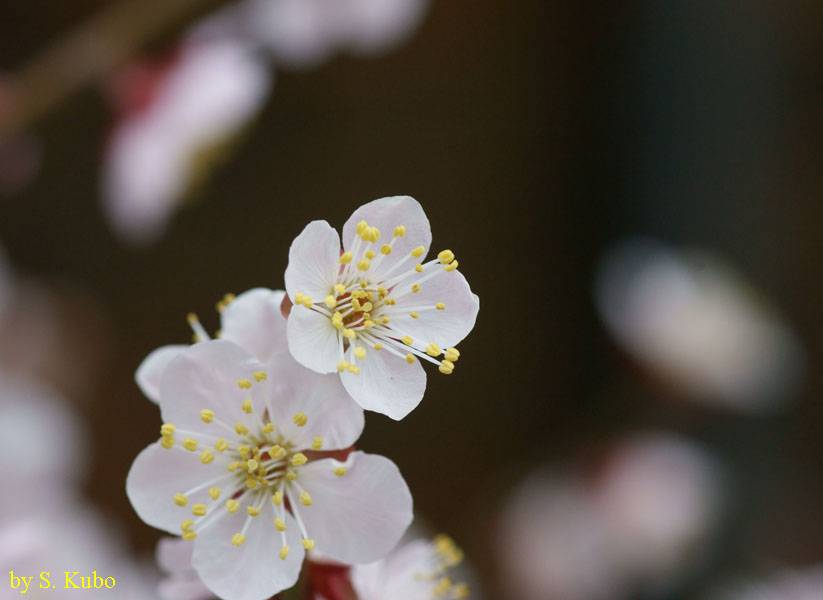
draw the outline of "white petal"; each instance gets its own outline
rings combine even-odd
[[[331,373],[336,371],[336,365],[341,359],[338,342],[338,331],[333,326],[329,317],[300,305],[294,305],[291,310],[287,324],[287,334],[289,350],[295,359],[304,366],[319,373]]]
[[[280,433],[298,449],[304,449],[310,447],[315,436],[323,437],[323,450],[342,449],[351,445],[359,438],[364,426],[364,417],[362,408],[354,402],[343,386],[337,374],[319,374],[304,367],[295,361],[287,351],[275,355],[266,366],[272,388],[270,411]],[[307,425],[298,428],[292,421],[294,414],[303,412],[308,418]]]
[[[226,473],[226,461],[218,460],[204,466],[199,460],[199,452],[190,453],[177,448],[165,449],[155,442],[143,450],[137,457],[131,467],[126,480],[126,490],[133,507],[142,520],[152,526],[177,535],[181,534],[180,525],[185,519],[192,519],[191,506],[197,503],[207,504],[211,502],[206,488],[190,495],[188,504],[184,507],[177,506],[173,501],[174,495],[178,493],[185,493],[196,486]]]
[[[399,599],[430,598],[437,581],[420,576],[421,573],[433,573],[437,568],[434,550],[431,542],[418,539],[399,546],[383,559],[369,564],[353,566],[351,570],[351,582],[359,600],[382,600],[386,598]]]
[[[328,458],[312,462],[299,469],[297,481],[312,496],[312,506],[298,508],[309,534],[316,542],[317,551],[346,563],[364,563],[373,561],[384,556],[394,547],[412,521],[412,499],[409,489],[395,464],[385,457],[355,451],[350,454],[345,464],[347,471],[341,478],[331,470],[340,462]]]
[[[388,259],[383,261],[383,265],[389,265],[395,260],[405,257],[416,247],[423,246],[425,250],[423,257],[427,253],[431,242],[431,230],[429,222],[421,206],[415,199],[408,196],[397,196],[377,199],[356,209],[344,226],[342,241],[345,249],[349,250],[356,233],[356,226],[363,219],[371,226],[376,226],[380,232],[380,238],[376,244],[376,249],[391,242],[395,227],[402,225],[406,230],[405,236],[398,238]],[[377,271],[375,276],[381,272]]]
[[[187,345],[166,345],[158,348],[153,351],[142,361],[135,374],[135,380],[137,384],[146,397],[155,403],[159,403],[160,383],[163,373],[166,367],[171,360],[188,347]]]
[[[221,317],[221,339],[232,341],[262,362],[266,362],[274,352],[286,349],[286,321],[281,312],[280,308],[285,292],[278,290],[273,291],[263,288],[256,288],[241,294],[223,310]]]
[[[407,335],[426,344],[433,341],[444,350],[457,344],[464,339],[473,328],[479,308],[479,299],[471,290],[464,276],[459,271],[443,272],[421,284],[419,292],[406,294],[399,300],[391,313],[391,327],[399,333],[398,338]],[[411,318],[409,310],[403,310],[403,306],[433,306],[441,301],[445,306],[444,310],[430,310],[418,311],[419,318]],[[439,264],[433,268],[443,268]]]
[[[191,563],[193,551],[193,545],[179,537],[163,537],[158,542],[155,553],[157,563],[161,570],[167,573],[181,573],[187,571],[193,570]]]
[[[340,242],[337,232],[325,221],[313,221],[307,225],[292,243],[289,252],[289,260],[285,275],[286,288],[291,300],[298,293],[310,296],[316,301],[321,300],[330,293],[336,281],[336,277],[339,270]]]
[[[278,557],[281,547],[281,537],[274,526],[275,515],[272,502],[267,498],[259,515],[253,519],[246,533],[246,542],[241,546],[234,546],[231,541],[233,535],[240,532],[247,518],[245,512],[239,511],[232,515],[223,515],[218,522],[211,524],[195,541],[193,565],[203,581],[217,596],[234,600],[263,600],[294,585],[297,580],[305,553],[296,523],[290,515],[286,514],[287,534],[290,551],[285,561]]]
[[[234,343],[223,340],[213,340],[192,345],[169,363],[161,380],[160,403],[163,420],[180,428],[218,434],[215,424],[207,425],[200,420],[200,412],[204,409],[212,409],[218,418],[229,425],[239,422],[249,427],[259,423],[259,418],[266,406],[267,382],[258,383],[254,381],[253,373],[264,370],[264,366]],[[242,403],[248,396],[252,398],[253,414],[248,416],[241,408]],[[250,389],[241,389],[237,384],[242,378],[254,382]]]
[[[426,388],[426,374],[418,360],[410,364],[403,359],[384,350],[368,350],[366,358],[356,362],[361,371],[357,376],[345,370],[340,376],[343,384],[350,395],[364,409],[384,414],[395,420],[402,419],[417,406],[422,399]]]

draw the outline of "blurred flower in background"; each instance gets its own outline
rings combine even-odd
[[[619,344],[645,367],[656,380],[687,397],[744,411],[775,410],[793,397],[803,378],[804,355],[800,342],[784,318],[765,302],[735,270],[711,253],[697,250],[675,251],[657,242],[645,239],[630,239],[610,248],[598,272],[596,290],[597,308],[606,325]]]
[[[501,574],[499,594],[528,600],[613,600],[634,598],[639,594],[670,592],[710,557],[708,552],[722,512],[725,489],[724,477],[716,459],[697,444],[673,435],[651,433],[632,436],[610,447],[603,465],[593,470],[541,469],[529,476],[510,494],[496,526],[497,552]]]
[[[819,600],[823,595],[823,567],[816,566],[802,569],[787,571],[759,581],[751,581],[728,585],[706,597],[706,600]]]

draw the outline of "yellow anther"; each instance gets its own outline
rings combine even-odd
[[[324,303],[330,308],[334,308],[336,304],[336,299],[333,295],[329,295],[324,298]]]
[[[373,310],[373,306],[371,302],[367,300],[362,306],[362,310],[367,313]]]
[[[374,350],[379,350],[383,348],[383,344],[379,342],[374,345]]]
[[[216,441],[214,445],[214,449],[218,452],[224,452],[229,446],[228,442],[225,439],[221,438]]]
[[[347,338],[351,340],[352,340],[356,339],[356,334],[352,329],[348,328],[342,330],[342,335]]]
[[[243,436],[247,434],[248,432],[248,428],[244,425],[243,424],[239,422],[235,424],[235,430],[238,435]]]
[[[307,416],[303,413],[298,411],[293,417],[293,423],[299,427],[305,426],[307,422]]]
[[[285,475],[286,479],[290,481],[294,481],[296,478],[296,473],[295,473],[292,471],[287,471]]]
[[[343,372],[349,365],[348,361],[344,360],[337,364],[337,368],[338,372]]]
[[[187,530],[182,533],[182,538],[187,541],[191,541],[197,537],[197,533],[195,531],[191,530]]]
[[[249,459],[246,463],[246,468],[249,473],[253,472],[259,467],[259,463],[253,458]]]
[[[339,283],[334,285],[333,289],[336,294],[341,294],[345,293],[346,289],[346,287],[342,284]]]
[[[344,326],[342,315],[338,312],[333,315],[331,319],[331,322],[334,327],[338,329],[340,329]]]
[[[281,550],[279,554],[279,556],[282,560],[286,560],[287,557],[290,549],[290,546],[286,545],[284,545]]]
[[[441,366],[443,366],[449,369],[449,370],[453,370],[454,368],[454,364],[453,362],[446,359],[446,360],[441,361]]]
[[[304,454],[300,453],[297,453],[292,456],[291,462],[293,466],[300,466],[305,464],[308,460]]]
[[[235,500],[231,499],[226,502],[226,505],[227,511],[231,514],[235,513],[240,507],[240,504]]]
[[[192,506],[192,514],[199,517],[206,516],[207,508],[205,504],[198,503]]]
[[[456,348],[452,347],[446,349],[446,353],[445,358],[450,361],[454,362],[458,360],[460,353]]]
[[[413,338],[407,335],[402,338],[403,343],[407,345],[412,345],[413,342]]]
[[[272,458],[282,458],[287,453],[286,449],[276,444],[270,448],[269,453]]]
[[[278,531],[282,532],[287,530],[287,526],[285,522],[281,519],[280,518],[276,518],[274,522],[274,526]]]
[[[194,524],[193,520],[187,519],[181,523],[180,527],[182,531],[185,531],[191,528]]]
[[[248,389],[250,388],[252,384],[250,380],[246,379],[239,379],[237,383],[239,388],[244,389]]]
[[[209,464],[214,461],[214,453],[209,449],[205,449],[200,455],[200,459],[201,463],[205,464]]]
[[[449,367],[445,364],[441,364],[438,368],[439,371],[444,374],[451,374],[453,371],[453,367]]]
[[[394,228],[393,235],[395,237],[401,237],[405,236],[406,232],[406,230],[405,226],[401,225],[398,226]]]
[[[308,538],[304,538],[302,541],[303,547],[308,551],[314,550],[315,544],[314,540]]]
[[[359,346],[354,349],[354,354],[357,359],[364,359],[366,356],[366,349],[361,346]]]
[[[454,253],[450,250],[447,249],[442,251],[438,254],[438,258],[440,263],[446,265],[454,260]]]
[[[415,284],[412,285],[411,288],[412,293],[417,293],[421,290],[420,285],[415,283]]]
[[[461,583],[454,586],[451,590],[452,598],[459,600],[464,600],[462,599],[468,598],[470,591],[469,585],[465,583]]]
[[[365,231],[368,226],[367,222],[364,220],[362,220],[357,223],[356,228],[356,233],[359,237]]]
[[[438,302],[435,306],[436,309],[439,310],[444,310],[445,308],[445,304],[441,302]]]
[[[191,438],[186,438],[182,444],[185,449],[192,452],[197,451],[198,443],[195,439]]]
[[[174,434],[176,430],[175,426],[171,424],[166,423],[161,426],[161,435],[166,436],[170,436]]]
[[[458,267],[458,261],[454,260],[443,269],[446,271],[453,271],[457,269]]]
[[[385,244],[381,247],[380,252],[384,255],[388,255],[392,252],[392,248],[389,244]]]
[[[365,258],[370,259],[370,260],[374,258],[375,258],[376,254],[372,251],[370,250],[364,253]]]
[[[361,271],[367,271],[370,267],[370,262],[369,260],[364,258],[357,262],[357,269]]]
[[[423,254],[425,252],[425,248],[422,246],[418,246],[417,248],[413,249],[410,253],[412,257],[416,258],[420,258]]]
[[[243,545],[246,539],[245,535],[241,533],[236,533],[238,534],[234,534],[231,540],[232,544],[239,547]]]
[[[216,500],[220,497],[221,493],[221,492],[220,488],[216,487],[211,487],[208,492],[209,496],[213,499],[211,500]]]
[[[171,449],[173,445],[174,447],[175,442],[174,438],[171,436],[163,436],[160,443],[162,447],[166,449]]]
[[[313,304],[313,300],[310,296],[304,295],[303,295],[299,304],[301,304],[305,307],[307,308],[311,308]]]
[[[237,451],[240,455],[242,458],[247,459],[249,455],[250,451],[250,450],[249,446],[245,445],[241,445],[237,447]]]
[[[241,463],[238,461],[233,461],[228,464],[227,469],[231,472],[235,471],[240,465]]]
[[[405,358],[407,363],[414,363],[416,359],[415,360],[415,356],[411,353],[408,353]]]
[[[267,373],[264,371],[257,371],[253,373],[253,376],[255,380],[255,381],[260,382],[264,380],[267,380]]]
[[[317,436],[313,438],[312,444],[312,448],[315,450],[319,450],[322,448],[323,442],[323,438],[319,436]]]
[[[261,510],[260,508],[251,506],[247,506],[247,514],[252,517],[258,516],[260,514]]]
[[[425,350],[428,355],[434,357],[441,355],[441,350],[439,346],[434,342],[430,342],[427,346]]]
[[[357,375],[359,375],[360,371],[359,367],[355,365],[349,365],[347,369],[350,373]]]
[[[351,252],[350,251],[346,251],[340,256],[338,260],[339,264],[346,264],[350,263],[353,258],[353,256]]]
[[[206,423],[210,423],[214,420],[215,414],[213,410],[207,409],[203,409],[200,413],[201,420]]]
[[[271,434],[274,430],[274,424],[272,423],[268,423],[262,428],[262,432],[265,434]]]
[[[384,300],[384,304],[391,306],[396,304],[396,299],[394,298],[387,298]]]
[[[434,597],[443,597],[448,592],[452,585],[452,580],[448,577],[442,577],[438,582],[433,591]]]
[[[313,502],[311,497],[308,492],[304,491],[300,494],[299,502],[305,506],[311,506]]]
[[[346,474],[347,468],[345,467],[334,467],[333,470],[334,474],[340,477],[341,477]]]
[[[374,321],[368,319],[364,321],[364,328],[368,329],[374,326]]]
[[[251,414],[252,412],[252,402],[251,398],[246,398],[241,405],[242,410],[247,414]]]
[[[419,313],[415,312],[411,312],[409,315],[410,317],[415,319],[419,318]]]
[[[174,495],[173,499],[175,504],[181,507],[183,507],[187,504],[188,500],[188,499],[185,495],[178,493]]]
[[[361,234],[361,240],[368,242],[377,242],[380,236],[379,228],[373,226],[365,228]]]
[[[418,263],[414,268],[416,272],[423,272],[424,268],[423,265]]]
[[[281,491],[276,491],[272,496],[272,501],[276,506],[280,506],[282,503],[283,496],[283,492]]]
[[[258,486],[259,482],[258,480],[253,478],[250,475],[246,480],[246,484],[247,488],[252,489],[256,488]]]
[[[193,334],[192,337],[192,342],[194,343],[198,343],[202,341],[203,341],[199,335],[197,334]]]
[[[361,309],[361,305],[359,301],[358,297],[352,297],[351,302],[352,306],[355,311],[360,311]]]
[[[368,281],[366,280],[361,280],[360,283],[361,288],[366,288],[368,285]]]
[[[198,318],[196,314],[192,312],[191,312],[187,314],[187,320],[190,325],[192,325],[198,322]]]

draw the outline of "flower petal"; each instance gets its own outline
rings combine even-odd
[[[397,239],[392,249],[391,259],[384,260],[382,266],[388,265],[398,258],[407,256],[411,250],[421,245],[425,248],[424,257],[431,243],[431,227],[422,207],[414,198],[407,196],[395,196],[382,198],[368,203],[356,209],[344,226],[342,239],[345,250],[349,250],[356,233],[357,223],[364,219],[371,226],[376,226],[380,232],[380,238],[377,243],[379,247],[391,241],[395,227],[403,225],[405,229],[405,235]]]
[[[233,535],[241,531],[247,517],[245,513],[239,512],[233,515],[223,514],[217,522],[210,525],[195,541],[193,565],[207,587],[220,597],[235,600],[263,600],[294,585],[297,580],[305,553],[296,523],[290,515],[286,515],[287,535],[290,551],[285,561],[278,557],[281,547],[281,537],[273,525],[275,513],[271,502],[267,499],[263,505],[261,513],[253,519],[245,534],[247,539],[242,546],[234,546],[231,542]]]
[[[385,457],[355,451],[350,454],[345,464],[347,471],[343,476],[336,475],[332,469],[341,463],[330,458],[312,462],[299,469],[297,480],[313,499],[312,506],[298,508],[308,533],[315,540],[317,551],[346,563],[366,563],[385,556],[397,543],[412,521],[412,499],[409,489],[395,464]]]
[[[135,380],[138,386],[147,398],[155,403],[159,402],[160,383],[164,370],[171,360],[188,347],[187,345],[166,345],[158,348],[153,351],[142,361],[135,374]]]
[[[165,370],[160,387],[160,404],[163,420],[180,428],[196,431],[203,431],[214,426],[203,423],[200,418],[201,409],[211,409],[223,423],[233,424],[239,422],[251,427],[259,423],[259,416],[247,415],[240,406],[246,398],[251,397],[253,410],[258,415],[262,415],[266,405],[267,382],[255,383],[248,389],[241,389],[237,382],[242,379],[254,381],[254,373],[264,369],[263,365],[234,343],[223,340],[213,340],[192,345],[171,361]]]
[[[270,414],[280,433],[298,449],[310,448],[315,435],[323,438],[322,449],[327,450],[348,448],[359,438],[364,426],[364,417],[362,408],[354,402],[342,384],[337,374],[319,374],[302,366],[287,351],[275,354],[266,366],[272,388]],[[294,415],[300,411],[309,418],[305,426],[297,427],[292,420]]]
[[[395,420],[402,419],[417,406],[422,399],[426,388],[426,374],[418,360],[410,365],[403,359],[384,350],[369,350],[366,358],[356,362],[361,372],[356,375],[346,371],[340,374],[343,384],[350,395],[364,409],[384,414]]]
[[[336,366],[340,359],[340,352],[337,331],[331,323],[329,317],[300,305],[293,305],[287,323],[287,329],[288,347],[293,357],[304,366],[319,373],[331,373],[336,371]]]
[[[320,300],[330,293],[335,283],[339,268],[340,242],[337,232],[324,220],[310,222],[292,243],[289,252],[289,260],[285,275],[286,290],[293,302],[297,293],[310,296],[316,300]]]
[[[479,307],[479,299],[471,290],[464,276],[458,270],[439,274],[421,284],[419,292],[405,294],[397,303],[390,313],[392,328],[401,335],[407,335],[426,344],[433,341],[443,349],[456,345],[465,338],[474,327]],[[403,310],[403,307],[435,306],[438,302],[446,305],[443,310],[432,310],[416,311],[419,317],[411,318],[409,310]],[[439,264],[427,268],[443,268]]]
[[[156,561],[161,570],[167,573],[181,573],[193,569],[191,562],[193,551],[193,545],[178,537],[163,537],[158,542],[155,553]]]
[[[157,442],[146,447],[137,457],[131,467],[126,480],[127,495],[137,513],[143,521],[154,527],[179,535],[182,521],[192,518],[190,508],[193,504],[202,503],[207,504],[211,501],[205,488],[188,496],[189,500],[185,507],[180,507],[173,502],[174,494],[184,494],[196,486],[224,474],[230,475],[226,469],[226,461],[218,458],[210,464],[202,464],[198,458],[198,453],[189,453],[178,448],[165,449]]]
[[[221,339],[232,341],[264,363],[273,353],[286,348],[286,320],[281,313],[280,308],[285,292],[280,290],[273,291],[265,288],[255,288],[240,295],[225,308],[221,315]]]

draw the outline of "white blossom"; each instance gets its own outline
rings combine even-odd
[[[289,350],[300,363],[319,373],[338,373],[349,394],[365,409],[382,413],[400,420],[418,405],[425,391],[426,375],[419,361],[434,363],[442,374],[451,373],[460,354],[455,347],[473,328],[480,302],[458,269],[452,250],[442,250],[433,260],[425,261],[431,239],[429,222],[418,202],[406,195],[376,200],[358,208],[344,225],[342,254],[339,234],[325,221],[312,221],[292,243],[285,278],[287,291],[293,304],[287,326]]]
[[[285,352],[274,354],[265,366],[237,345],[222,339],[191,345],[167,364],[160,383],[159,403],[164,423],[159,441],[146,448],[136,459],[127,478],[127,493],[138,515],[149,524],[194,542],[192,564],[206,586],[219,596],[231,600],[261,600],[295,584],[305,552],[316,548],[333,559],[348,563],[371,562],[383,556],[396,544],[411,521],[411,495],[396,466],[386,458],[354,450],[344,461],[318,456],[317,451],[349,448],[363,429],[363,411],[348,399],[337,377],[319,375],[301,367]]]

